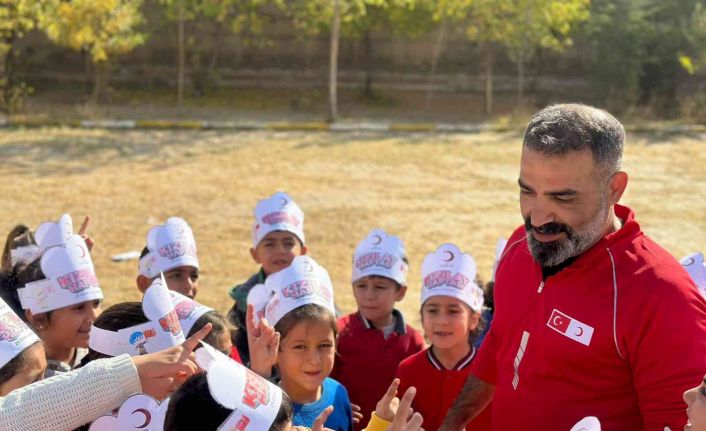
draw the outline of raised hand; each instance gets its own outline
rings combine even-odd
[[[152,396],[158,400],[162,400],[178,388],[183,381],[200,370],[194,360],[193,351],[198,344],[212,330],[212,325],[209,323],[196,333],[181,344],[155,353],[131,357],[137,369],[143,392]]]
[[[84,240],[90,253],[95,244],[94,240],[86,233],[87,231],[90,220],[90,216],[86,215],[79,229],[78,233]]]
[[[417,412],[413,412],[411,405],[415,395],[416,395],[416,388],[410,387],[405,393],[402,398],[391,425],[388,429],[388,431],[423,431],[422,425],[423,419],[421,415]]]
[[[375,412],[376,416],[388,422],[392,422],[397,411],[400,401],[396,396],[400,381],[399,379],[395,378],[391,383],[386,392],[377,404]]]
[[[276,364],[279,347],[280,338],[280,334],[269,324],[265,318],[260,319],[259,325],[254,323],[254,308],[252,304],[248,304],[246,314],[246,322],[250,355],[250,368],[258,374],[266,378],[271,376],[272,367]]]

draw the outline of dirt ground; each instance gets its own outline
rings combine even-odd
[[[231,304],[226,290],[257,270],[248,253],[253,209],[257,201],[280,189],[289,192],[306,213],[305,227],[312,256],[330,271],[336,290],[336,301],[345,313],[353,310],[355,305],[350,289],[351,256],[357,243],[374,227],[381,227],[404,239],[411,263],[409,292],[400,307],[414,324],[418,324],[420,269],[422,257],[444,241],[453,241],[476,258],[482,278],[490,277],[495,243],[520,224],[517,181],[521,133],[413,134],[187,131],[118,131],[63,129],[0,130],[0,193],[4,198],[0,213],[0,231],[7,232],[18,222],[34,227],[67,211],[72,214],[77,226],[85,214],[91,214],[90,233],[96,241],[93,258],[108,304],[140,298],[135,286],[137,261],[111,262],[110,255],[142,248],[150,226],[176,214],[185,218],[194,229],[202,267],[200,301],[225,311]],[[706,247],[706,135],[629,135],[623,167],[631,176],[624,202],[634,208],[644,230],[677,257]]]

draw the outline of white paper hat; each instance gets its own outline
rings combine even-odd
[[[189,333],[198,319],[206,313],[215,310],[175,291],[169,291],[170,298],[179,319],[183,331],[185,335]]]
[[[116,413],[110,415],[102,416],[91,424],[89,431],[127,431],[131,430],[154,431],[163,431],[164,423],[169,402],[169,399],[165,399],[161,403],[150,396],[146,394],[134,394],[124,401]]]
[[[147,234],[147,249],[150,251],[139,260],[140,274],[150,278],[156,277],[161,273],[182,266],[189,266],[199,269],[196,245],[192,230],[186,221],[178,217],[171,217],[162,225],[155,226]]]
[[[71,216],[68,214],[63,214],[57,222],[48,221],[43,223],[35,230],[34,235],[37,245],[43,250],[60,245],[64,245],[70,236],[73,235],[73,224]]]
[[[64,245],[55,246],[45,251],[42,256],[40,262],[41,269],[46,278],[26,284],[23,288],[18,288],[18,293],[23,309],[29,309],[33,314],[42,313],[87,301],[102,299],[103,295],[98,282],[93,264],[85,242],[79,235],[71,235]]]
[[[219,404],[234,412],[219,426],[218,431],[259,431],[268,430],[272,425],[278,414],[281,405],[283,394],[280,388],[233,360],[202,342],[202,347],[195,352],[196,363],[205,370],[210,393],[214,400]]]
[[[425,256],[422,266],[422,274],[423,280],[421,301],[423,305],[428,298],[435,296],[448,296],[456,298],[467,304],[474,311],[481,312],[483,304],[483,290],[475,283],[476,273],[476,264],[470,255],[462,253],[456,245],[449,243],[445,243],[438,247],[436,251]]]
[[[578,422],[577,424],[572,427],[570,431],[601,431],[601,426],[599,421],[596,417],[590,416],[592,417],[587,417]]]
[[[704,263],[704,255],[700,252],[696,252],[687,256],[680,260],[681,263],[687,271],[697,286],[702,295],[706,298],[706,263]]]
[[[392,279],[402,285],[406,284],[406,280],[408,272],[408,265],[405,261],[405,250],[402,241],[396,236],[389,235],[381,229],[374,229],[364,240],[360,242],[355,251],[353,259],[352,284],[366,276],[380,276]]]
[[[502,257],[502,254],[507,244],[507,240],[503,238],[500,238],[496,246],[495,254],[495,258],[492,272],[491,281],[495,282],[495,278],[498,266]]]
[[[28,347],[40,340],[37,336],[14,312],[0,297],[0,369]]]
[[[255,319],[257,323],[260,317],[264,315],[270,324],[274,326],[287,313],[306,304],[317,304],[329,310],[335,315],[332,284],[328,272],[311,258],[307,256],[297,256],[289,267],[268,276],[264,285],[258,285],[253,288],[248,296],[248,304],[252,304],[255,308]]]
[[[297,236],[303,244],[305,244],[304,225],[304,214],[300,207],[292,200],[290,196],[283,192],[277,192],[269,198],[262,200],[258,202],[254,211],[255,220],[252,229],[252,237],[253,247],[256,247],[268,233],[275,231],[284,231],[289,232]]]
[[[185,339],[177,313],[172,303],[166,282],[163,275],[154,280],[144,295],[142,303],[143,312],[149,321],[142,324],[114,331],[99,328],[92,325],[89,340],[89,347],[93,350],[112,357],[127,353],[132,356],[156,352],[183,343]]]

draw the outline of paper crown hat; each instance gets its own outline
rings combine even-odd
[[[289,232],[297,236],[302,243],[305,244],[304,225],[304,214],[300,207],[293,201],[289,195],[283,192],[277,192],[267,199],[261,200],[257,203],[254,212],[254,216],[255,220],[252,227],[252,239],[253,247],[256,247],[268,233],[275,231],[284,231]]]
[[[14,312],[0,297],[0,370],[9,362],[27,348],[40,340],[37,336]]]
[[[423,305],[432,296],[448,296],[456,298],[467,304],[473,310],[477,312],[482,311],[483,303],[483,290],[475,283],[476,273],[476,264],[470,255],[462,253],[456,245],[449,243],[445,243],[438,247],[435,252],[429,254],[424,258],[422,266],[422,275],[423,279],[421,301]]]
[[[49,248],[60,245],[64,245],[68,239],[73,233],[73,223],[70,214],[63,214],[57,222],[50,221],[42,223],[31,236],[33,240],[32,243],[17,247],[10,250],[11,260],[12,267],[21,262],[30,263],[39,258],[44,251]]]
[[[148,233],[146,242],[148,251],[139,261],[140,274],[149,278],[156,278],[161,272],[165,272],[181,266],[189,266],[199,269],[199,263],[194,235],[190,227],[186,221],[178,217],[171,217],[162,225],[154,226]]]
[[[369,276],[379,276],[391,279],[402,285],[406,284],[408,269],[408,265],[406,261],[404,245],[398,237],[390,235],[381,229],[373,229],[364,240],[360,242],[355,251],[353,258],[352,284],[364,277]]]
[[[166,282],[162,275],[154,280],[143,296],[142,308],[145,315],[149,320],[144,323],[115,331],[103,329],[92,325],[89,340],[89,347],[93,350],[109,356],[117,356],[123,354],[128,354],[132,356],[156,352],[183,343],[185,339],[177,313],[173,306]]]
[[[706,263],[704,263],[704,255],[700,252],[696,252],[681,259],[680,262],[689,274],[692,279],[697,286],[702,295],[706,298]]]
[[[328,272],[310,257],[306,256],[297,256],[290,266],[276,273],[269,275],[264,284],[256,285],[249,293],[247,301],[254,306],[256,323],[264,316],[273,327],[284,315],[295,309],[308,304],[317,304],[329,310],[335,315],[332,284]]]
[[[218,429],[224,431],[236,430],[251,431],[262,431],[270,429],[276,418],[280,408],[283,396],[283,392],[280,388],[203,342],[202,347],[195,351],[195,359],[200,368],[205,370],[210,394],[215,401],[222,406],[233,411]]]
[[[18,294],[23,309],[29,309],[33,314],[42,313],[87,301],[103,299],[103,295],[98,282],[92,260],[84,240],[79,235],[70,235],[64,245],[60,245],[49,248],[42,255],[40,261],[40,267],[46,279],[31,282],[18,289]]]
[[[165,399],[161,403],[150,396],[146,394],[134,394],[125,400],[118,410],[113,414],[100,417],[91,424],[89,431],[128,431],[132,430],[151,431],[163,431],[164,423],[169,402],[169,399]]]
[[[185,335],[189,334],[197,320],[206,313],[215,310],[175,291],[170,290],[169,293],[172,304],[180,321],[181,327]]]
[[[500,238],[496,246],[494,263],[491,277],[491,281],[495,282],[496,273],[505,248],[507,244],[507,240],[503,238]]]
[[[570,431],[601,431],[601,425],[597,417],[590,416],[583,419],[573,426]]]

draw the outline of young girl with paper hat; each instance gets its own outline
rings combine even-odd
[[[24,263],[14,266],[5,284],[4,296],[9,305],[22,317],[27,321],[44,343],[48,366],[46,373],[47,377],[70,370],[77,365],[87,350],[90,327],[100,311],[100,304],[103,297],[87,245],[82,237],[72,233],[70,218],[66,214],[56,223],[51,222],[41,225],[34,234],[41,251],[41,257],[29,263]]]
[[[235,344],[241,357],[245,363],[249,362],[249,352],[247,340],[246,310],[248,293],[256,285],[265,283],[268,276],[281,270],[290,265],[295,257],[306,254],[304,227],[304,213],[294,200],[287,194],[283,192],[278,192],[267,198],[258,202],[254,210],[254,219],[252,227],[252,245],[250,252],[253,261],[260,265],[260,270],[243,283],[231,288],[229,294],[236,301],[228,314],[228,318],[237,329],[234,339]]]
[[[397,376],[400,380],[400,392],[411,386],[417,387],[417,395],[412,407],[424,417],[423,428],[431,430],[438,429],[467,379],[476,350],[472,343],[473,339],[480,331],[480,315],[483,305],[483,291],[476,283],[476,266],[471,256],[463,253],[454,244],[444,243],[434,252],[427,255],[422,263],[422,277],[421,314],[424,331],[431,344],[429,348],[404,360],[398,367]],[[490,430],[490,413],[488,408],[467,426],[467,430]]]
[[[136,281],[139,290],[144,293],[154,280],[163,272],[170,289],[178,292],[193,299],[198,292],[199,264],[195,239],[192,230],[186,221],[178,217],[171,217],[162,225],[155,226],[147,233],[146,246],[143,250],[139,259],[139,274]]]
[[[300,256],[295,258],[290,266],[268,277],[264,285],[255,286],[248,296],[248,302],[254,306],[256,325],[267,326],[271,323],[280,337],[279,348],[275,359],[281,380],[279,385],[291,398],[294,409],[293,425],[311,427],[318,416],[331,405],[335,408],[326,421],[325,426],[335,431],[352,431],[352,413],[346,389],[339,383],[329,377],[334,361],[337,330],[333,300],[333,288],[327,271],[308,256]]]
[[[398,237],[391,235],[380,229],[374,229],[359,244],[354,252],[351,278],[353,294],[357,305],[357,311],[338,319],[337,361],[331,376],[345,386],[353,403],[359,407],[364,418],[356,425],[356,429],[361,429],[380,398],[385,392],[390,381],[394,378],[397,367],[402,360],[424,349],[425,343],[421,333],[406,323],[402,313],[395,308],[395,304],[403,299],[407,290],[406,282],[408,273],[408,266],[403,243]]]
[[[43,378],[45,370],[47,365],[43,345],[36,335],[12,310],[4,301],[0,298],[0,397],[5,396],[13,390],[27,385]]]

